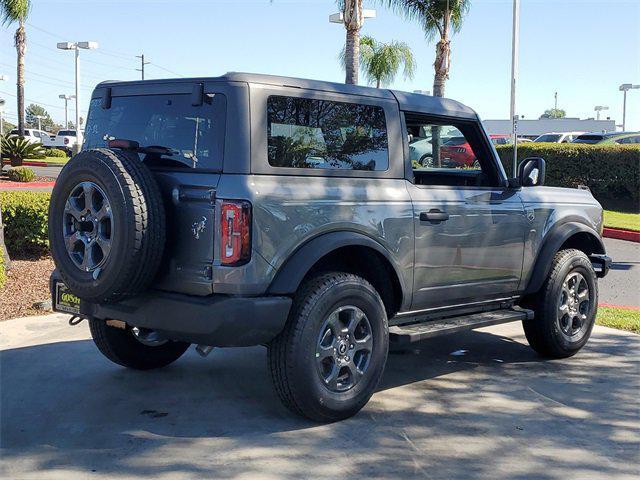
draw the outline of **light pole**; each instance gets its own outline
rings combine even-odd
[[[4,99],[0,99],[0,137],[4,135],[3,124],[3,116],[5,101]],[[0,75],[0,81],[5,81],[9,78],[5,75]],[[1,157],[1,145],[0,147],[0,159]]]
[[[516,104],[516,83],[518,72],[519,29],[519,0],[513,0],[513,15],[512,38],[512,54],[511,77],[511,88],[510,111],[510,116],[512,124],[513,158],[512,166],[513,170],[513,177],[515,178],[517,174],[517,127]]]
[[[38,130],[41,130],[41,120],[47,118],[44,116],[40,115],[36,115],[34,116],[38,121]]]
[[[64,100],[65,107],[65,128],[68,129],[68,100],[74,99],[77,97],[74,95],[59,94],[59,98]]]
[[[57,48],[64,50],[75,50],[75,116],[76,138],[76,146],[74,147],[75,153],[79,152],[81,148],[83,139],[82,136],[82,132],[80,126],[80,70],[79,53],[80,49],[98,49],[98,42],[86,41],[84,42],[61,42],[57,43]]]
[[[639,89],[640,85],[635,85],[628,83],[620,85],[619,90],[624,92],[623,93],[623,112],[622,131],[625,131],[626,125],[626,105],[627,91],[633,89]]]
[[[610,109],[609,108],[608,106],[596,106],[595,105],[594,110],[596,113],[596,119],[599,120],[600,120],[600,112],[606,110]]]

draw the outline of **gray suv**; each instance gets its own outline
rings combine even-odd
[[[72,314],[72,323],[87,318],[96,347],[112,362],[135,369],[161,368],[178,359],[192,343],[203,356],[214,347],[265,345],[276,392],[290,410],[317,421],[333,421],[354,415],[366,404],[381,378],[390,344],[402,347],[430,337],[512,321],[522,321],[529,344],[542,355],[556,358],[572,356],[587,342],[595,320],[598,296],[597,277],[606,275],[610,262],[601,239],[602,209],[587,189],[544,188],[545,161],[536,157],[521,162],[516,178],[508,178],[476,112],[453,100],[396,91],[264,75],[233,73],[213,78],[100,83],[93,92],[82,151],[65,166],[54,188],[49,213],[49,236],[56,268],[50,282],[55,310]],[[411,159],[409,144],[429,143],[429,165]],[[465,137],[464,147],[444,145],[450,136]]]

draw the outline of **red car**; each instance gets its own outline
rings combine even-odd
[[[476,157],[472,149],[466,139],[462,136],[454,136],[445,142],[441,148],[442,166],[450,168],[463,167],[473,167],[476,161]],[[510,141],[510,135],[490,135],[490,140],[496,145],[508,144]]]

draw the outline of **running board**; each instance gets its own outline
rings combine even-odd
[[[533,319],[534,315],[534,311],[513,307],[515,308],[497,310],[453,317],[408,325],[389,327],[390,342],[396,345],[409,344],[433,337],[505,323],[516,321],[529,320]]]

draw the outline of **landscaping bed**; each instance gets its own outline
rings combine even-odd
[[[640,335],[640,309],[636,310],[627,308],[599,306],[596,323],[600,325],[636,333]]]
[[[49,310],[37,309],[33,307],[34,303],[51,300],[48,285],[50,275],[54,268],[53,260],[49,257],[28,259],[12,260],[10,269],[6,274],[6,285],[0,289],[0,294],[3,300],[0,304],[0,321],[18,317],[48,313]]]

